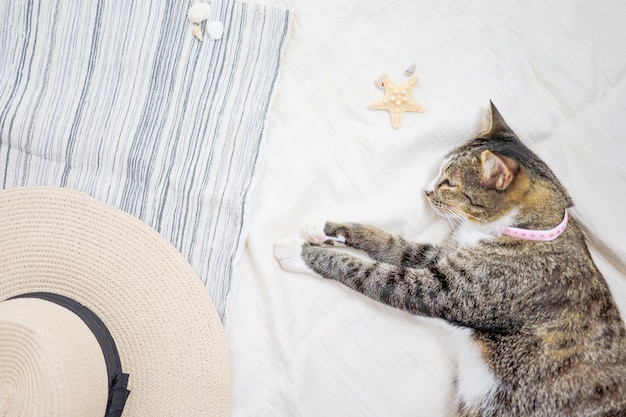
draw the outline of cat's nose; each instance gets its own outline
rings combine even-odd
[[[425,189],[424,192],[426,196],[427,197],[431,197],[429,196],[433,194],[433,191],[428,189]]]

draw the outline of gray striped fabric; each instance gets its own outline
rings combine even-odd
[[[118,207],[145,221],[167,238],[183,253],[205,282],[220,314],[224,317],[235,260],[242,245],[247,198],[254,177],[267,111],[278,73],[281,50],[287,34],[289,11],[232,1],[212,2],[212,16],[206,21],[219,20],[226,26],[222,40],[200,42],[194,38],[185,13],[192,3],[179,1],[75,0],[0,0],[0,185],[4,188],[28,185],[54,185],[81,190],[102,201]]]

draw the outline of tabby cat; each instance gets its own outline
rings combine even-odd
[[[566,213],[572,202],[567,192],[546,164],[520,141],[491,104],[491,129],[452,151],[445,159],[438,178],[426,188],[426,197],[431,206],[443,216],[454,219],[457,226],[441,245],[414,243],[374,227],[360,224],[328,222],[308,229],[308,240],[293,238],[276,242],[274,253],[284,269],[300,272],[313,272],[325,278],[336,280],[373,299],[417,315],[444,319],[470,342],[460,352],[456,379],[457,395],[456,416],[626,416],[626,328],[606,283],[590,256],[579,224]],[[336,245],[345,245],[365,252],[372,259],[363,259],[332,248]]]

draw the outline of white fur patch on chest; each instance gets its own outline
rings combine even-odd
[[[487,407],[498,386],[498,380],[484,361],[481,355],[480,348],[472,339],[472,330],[464,328],[450,328],[451,348],[457,360],[457,398],[459,402],[470,408],[475,407]]]
[[[457,242],[461,246],[474,246],[481,241],[486,240],[493,238],[493,235],[488,234],[484,232],[474,225],[469,223],[462,223],[455,231],[453,237]]]
[[[507,227],[510,227],[514,222],[519,211],[516,209],[494,222],[483,224],[477,224],[469,222],[469,221],[461,223],[454,231],[453,237],[460,246],[474,246],[481,241],[489,240],[502,235],[502,230]]]

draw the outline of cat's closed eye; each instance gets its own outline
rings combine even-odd
[[[439,189],[440,188],[445,187],[450,188],[454,188],[457,186],[456,183],[453,182],[449,179],[447,178],[443,180],[438,184]]]

